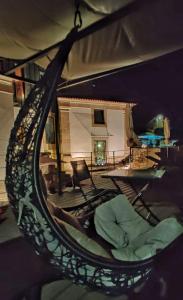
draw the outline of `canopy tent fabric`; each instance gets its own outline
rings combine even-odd
[[[63,76],[66,80],[74,79],[146,61],[182,48],[183,46],[183,5],[181,0],[154,0],[156,1],[110,0],[86,0],[81,3],[81,12],[83,23],[83,28],[110,14],[136,2],[143,3],[135,10],[131,10],[128,15],[122,17],[114,22],[76,42],[71,51],[68,62],[64,69]],[[74,1],[62,0],[54,0],[50,1],[38,0],[27,1],[23,0],[15,1],[8,1],[2,0],[0,3],[0,56],[15,59],[24,59],[62,40],[73,26],[74,15],[75,11]],[[37,62],[43,66],[46,67],[56,50]]]
[[[132,112],[132,105],[129,103],[126,104],[125,122],[125,126],[127,141],[127,146],[131,147],[132,146],[137,145],[141,142],[138,139],[138,138],[134,131],[133,121]]]

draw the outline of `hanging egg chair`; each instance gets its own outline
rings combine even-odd
[[[72,45],[76,38],[76,31],[74,28],[63,42],[57,54],[46,70],[44,75],[32,90],[20,111],[11,133],[7,154],[6,179],[6,185],[8,196],[20,229],[32,244],[38,254],[45,257],[53,267],[60,271],[61,278],[68,278],[72,280],[76,283],[88,286],[93,289],[97,289],[109,294],[115,295],[126,293],[149,278],[153,267],[154,261],[170,249],[175,246],[175,242],[153,257],[139,261],[121,261],[111,258],[98,246],[96,253],[90,246],[90,251],[80,244],[69,234],[64,225],[60,226],[55,222],[48,209],[40,178],[39,161],[41,142],[46,121],[52,102],[57,83],[60,77],[65,63]]]

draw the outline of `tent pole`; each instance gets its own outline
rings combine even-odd
[[[58,103],[56,95],[55,96],[55,127],[56,145],[56,152],[57,166],[58,184],[58,194],[61,195],[62,193],[62,178],[61,174],[62,170],[61,161],[60,144],[60,117]]]

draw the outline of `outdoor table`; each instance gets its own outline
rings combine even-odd
[[[162,169],[148,169],[144,170],[122,169],[118,169],[111,171],[101,175],[103,178],[107,178],[111,179],[114,184],[121,194],[123,192],[117,182],[118,181],[120,180],[125,182],[126,181],[131,187],[135,194],[136,195],[132,201],[132,205],[134,206],[137,202],[137,200],[140,204],[140,206],[144,207],[146,210],[148,215],[153,215],[153,216],[156,221],[159,221],[158,217],[153,213],[152,212],[149,207],[144,201],[142,197],[142,193],[146,190],[150,183],[151,182],[155,180],[159,180],[162,178],[166,171]],[[137,190],[134,183],[134,182],[138,180],[139,181],[143,181],[144,183],[142,188],[138,192]]]
[[[126,180],[130,182],[131,182],[135,179],[140,179],[144,180],[148,182],[152,180],[159,179],[161,179],[163,176],[165,172],[165,170],[161,169],[160,170],[156,169],[145,169],[140,170],[128,169],[116,169],[114,170],[109,172],[101,175],[104,178],[110,178],[119,191],[122,191],[117,183],[117,180]]]

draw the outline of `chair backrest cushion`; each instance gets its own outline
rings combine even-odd
[[[133,207],[128,200],[126,196],[121,194],[112,199],[96,208],[95,214],[94,218],[95,226],[97,233],[110,243],[116,248],[126,247],[126,246],[140,234],[144,233],[151,229],[151,226],[135,211]]]

